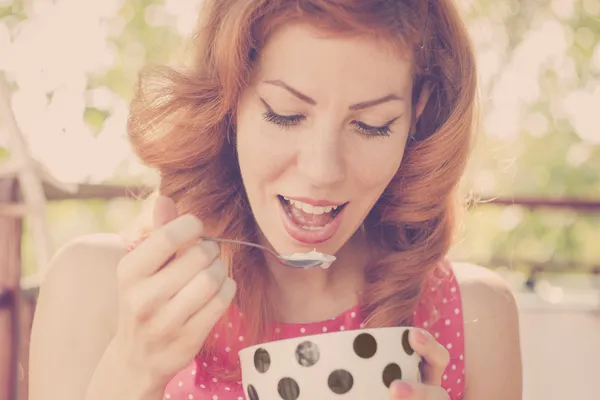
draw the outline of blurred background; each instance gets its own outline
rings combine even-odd
[[[457,0],[472,34],[478,57],[482,113],[477,148],[463,187],[481,201],[468,208],[452,259],[480,264],[499,272],[512,286],[520,309],[524,370],[524,400],[600,399],[600,340],[600,0]],[[186,40],[193,31],[201,0],[0,0],[0,400],[26,400],[28,335],[41,273],[51,255],[64,243],[85,233],[122,231],[131,225],[141,209],[139,197],[157,182],[156,175],[136,161],[125,136],[128,105],[139,69],[148,63],[179,65],[185,61]]]

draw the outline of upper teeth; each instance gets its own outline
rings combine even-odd
[[[331,212],[332,210],[336,210],[339,206],[315,206],[296,200],[285,197],[283,198],[295,207],[307,213],[316,214],[314,215],[319,215]]]

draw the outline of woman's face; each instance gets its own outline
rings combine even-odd
[[[358,37],[324,37],[306,25],[290,24],[275,33],[262,51],[252,84],[239,99],[237,121],[237,149],[242,177],[254,216],[265,238],[278,253],[287,254],[316,250],[334,255],[357,230],[400,166],[411,123],[412,72],[410,59],[388,44]]]

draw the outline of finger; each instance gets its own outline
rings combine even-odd
[[[187,249],[180,257],[169,263],[162,269],[153,275],[148,277],[140,282],[132,288],[131,299],[131,308],[136,314],[139,320],[144,320],[148,317],[156,310],[160,308],[170,299],[186,286],[197,274],[211,265],[219,255],[219,246],[212,242],[200,242]]]
[[[429,385],[399,380],[395,380],[390,386],[390,400],[449,400],[450,398],[448,393],[441,386],[433,385]]]
[[[212,298],[218,294],[227,276],[227,269],[225,265],[221,260],[217,260],[208,268],[198,273],[158,311],[156,316],[152,324],[156,324],[157,329],[163,329],[164,327],[171,326],[179,327],[184,325],[188,319],[197,313],[210,302]]]
[[[181,248],[191,244],[199,239],[203,231],[203,226],[200,220],[191,214],[187,214],[177,218],[163,226],[151,234],[147,239],[142,242],[133,250],[124,256],[119,266],[119,278],[122,283],[128,283],[133,280],[152,275],[158,270]]]
[[[227,276],[223,282],[219,290],[205,306],[187,321],[183,329],[191,338],[201,344],[205,339],[213,327],[224,314],[230,305],[235,296],[237,288],[235,281]]]
[[[153,219],[154,225],[154,229],[157,229],[165,225],[178,217],[178,212],[176,206],[174,202],[171,198],[164,196],[159,195],[156,199],[154,209]]]
[[[201,271],[211,266],[220,254],[220,246],[214,242],[208,241],[200,241],[184,249],[179,256],[147,279],[148,285],[160,290],[167,298],[171,298],[178,292]]]
[[[437,385],[441,385],[442,380],[442,376],[450,360],[450,356],[448,351],[445,347],[438,343],[432,335],[423,329],[411,329],[409,339],[411,345],[416,352],[423,357],[422,370],[422,380],[424,384]]]

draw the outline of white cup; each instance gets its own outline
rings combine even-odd
[[[419,365],[421,358],[411,347],[408,341],[409,327],[380,328],[353,330],[306,336],[264,343],[242,349],[238,354],[240,359],[244,392],[248,400],[346,400],[387,399],[389,395],[388,387],[393,380],[399,379],[416,382],[420,381]]]

